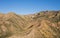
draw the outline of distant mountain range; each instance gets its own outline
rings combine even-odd
[[[25,15],[19,15],[11,12],[7,14],[2,14],[1,12],[0,17],[0,38],[60,38],[60,11],[41,11],[41,12],[33,14]]]

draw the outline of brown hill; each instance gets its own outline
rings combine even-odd
[[[43,11],[35,14],[25,15],[18,15],[14,13],[2,14],[0,14],[0,38],[60,38],[60,11]]]

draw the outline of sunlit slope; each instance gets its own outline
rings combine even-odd
[[[35,14],[25,15],[18,15],[14,13],[2,14],[0,14],[0,38],[60,38],[60,11],[43,11]]]

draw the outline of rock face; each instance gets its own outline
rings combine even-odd
[[[0,14],[0,38],[60,38],[60,11],[43,11],[35,14],[27,15],[18,15],[14,13],[2,14]]]

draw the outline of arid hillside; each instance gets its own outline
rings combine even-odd
[[[11,12],[7,14],[4,14],[0,13],[0,38],[60,38],[60,11],[41,11],[41,12],[33,14],[25,15],[19,15]]]

